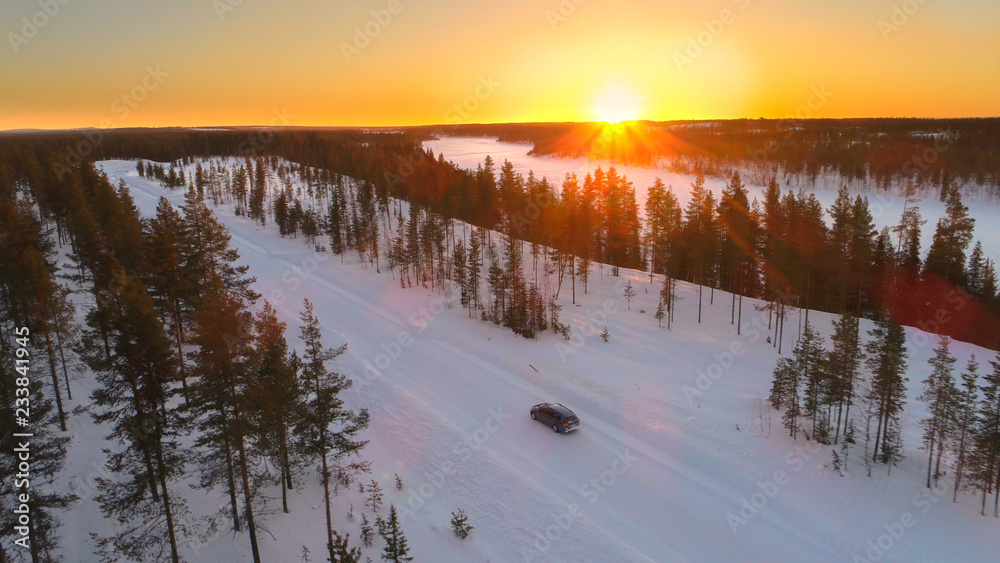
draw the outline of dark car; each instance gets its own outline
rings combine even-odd
[[[559,433],[567,433],[580,427],[580,420],[570,409],[558,403],[542,403],[532,407],[530,411],[530,415],[532,419],[550,425],[553,431]]]

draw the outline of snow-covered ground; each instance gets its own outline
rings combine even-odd
[[[423,145],[463,168],[475,169],[489,155],[493,158],[498,171],[504,160],[509,160],[517,171],[525,175],[531,170],[539,177],[546,177],[558,190],[567,172],[575,173],[582,184],[584,176],[600,166],[605,170],[613,166],[633,183],[641,215],[649,189],[657,178],[671,186],[683,206],[687,204],[694,175],[677,174],[661,168],[628,166],[583,158],[562,158],[554,156],[532,156],[527,154],[532,148],[532,144],[501,142],[492,137],[442,137],[436,140],[425,141]],[[1000,260],[1000,205],[996,202],[973,201],[969,199],[970,216],[976,219],[975,238],[982,241],[984,252],[996,262]],[[898,224],[904,208],[904,198],[878,189],[863,189],[855,183],[847,183],[853,194],[859,194],[869,199],[871,212],[877,228],[892,227]],[[840,182],[839,177],[825,173],[813,181],[805,182],[800,177],[779,177],[782,191],[804,189],[815,194],[825,210],[835,201]],[[921,240],[923,254],[929,249],[938,217],[944,216],[945,206],[937,197],[934,189],[919,194],[920,201],[916,204],[927,223],[923,228]],[[764,186],[753,183],[744,175],[751,200],[755,197],[763,203]],[[726,179],[706,178],[706,186],[719,196],[726,183]]]
[[[616,279],[595,267],[586,296],[577,285],[577,306],[571,305],[569,286],[561,288],[562,320],[574,325],[571,342],[550,333],[533,342],[474,319],[448,297],[422,288],[401,289],[392,276],[355,264],[356,255],[336,256],[312,251],[302,240],[281,239],[272,225],[262,228],[224,206],[215,209],[256,281],[255,288],[276,306],[295,346],[301,300],[313,300],[328,346],[350,345],[335,367],[357,382],[346,397],[349,407],[371,409],[365,456],[382,485],[388,502],[403,510],[404,529],[417,562],[522,561],[994,561],[1000,545],[1000,520],[979,516],[976,500],[968,492],[952,505],[950,494],[934,495],[923,487],[924,456],[917,448],[922,407],[916,400],[934,341],[909,328],[910,382],[904,423],[906,458],[890,475],[880,466],[869,479],[854,450],[843,478],[831,469],[831,447],[785,437],[775,412],[770,433],[751,422],[752,404],[767,396],[777,352],[766,340],[767,318],[744,299],[742,336],[730,322],[729,294],[716,291],[712,306],[706,289],[703,323],[697,324],[697,287],[679,283],[675,325],[667,332],[653,318],[659,285],[640,272],[625,271]],[[100,429],[84,416],[75,416],[67,479],[83,500],[63,517],[63,553],[69,561],[93,561],[90,532],[104,532],[109,523],[101,519],[90,488],[103,460]],[[260,541],[264,561],[298,561],[304,545],[315,560],[323,560],[324,526],[321,486],[314,472],[292,495],[287,516],[274,501]],[[137,176],[134,162],[100,162],[114,184],[124,177],[142,214],[151,215],[161,195],[180,206],[184,195]],[[223,531],[220,536],[186,546],[185,557],[194,562],[250,561],[248,538]],[[528,418],[528,408],[542,401],[560,401],[578,413],[582,430],[562,436]],[[354,487],[332,499],[337,528],[358,542],[363,499]],[[193,515],[205,515],[225,501],[223,492],[184,491]],[[475,529],[464,543],[449,531],[450,512],[463,507]],[[86,403],[94,381],[83,375],[73,384],[74,406]],[[962,362],[973,352],[982,360],[994,358],[993,352],[956,342],[951,350]],[[630,277],[639,293],[628,310],[618,286]],[[828,336],[832,316],[813,312],[809,318]],[[786,326],[785,354],[790,350],[797,324],[793,317]],[[403,478],[403,491],[394,490],[394,473]],[[377,561],[380,543],[365,553]],[[609,343],[597,336],[607,326]]]

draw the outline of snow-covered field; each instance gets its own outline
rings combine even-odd
[[[545,177],[557,188],[561,186],[566,173],[575,173],[581,182],[586,174],[591,173],[600,165],[606,170],[612,165],[633,183],[641,215],[647,196],[647,192],[657,178],[671,186],[683,206],[687,204],[694,176],[674,173],[664,169],[620,165],[605,161],[596,161],[583,158],[538,157],[526,154],[533,148],[531,144],[500,142],[490,137],[443,137],[437,140],[427,141],[422,144],[462,168],[474,169],[490,154],[498,168],[508,159],[517,171],[526,175],[530,169],[539,177]],[[1000,206],[997,202],[969,201],[970,216],[976,219],[975,238],[982,241],[984,252],[996,262],[1000,260]],[[868,198],[876,228],[892,227],[898,224],[904,208],[904,198],[876,189],[860,190],[860,186],[851,183],[847,185],[853,193]],[[825,174],[808,183],[797,177],[780,177],[779,181],[783,192],[802,187],[808,192],[813,192],[826,210],[834,201],[840,180],[832,174]],[[937,219],[944,215],[945,207],[933,189],[920,194],[921,201],[916,204],[927,223],[922,230],[922,249],[924,253],[929,249]],[[745,175],[744,180],[751,197],[763,201],[764,186],[751,182]],[[719,196],[726,183],[724,179],[706,177],[706,186]]]
[[[298,312],[305,297],[314,302],[328,346],[350,345],[335,367],[357,382],[346,397],[349,407],[371,409],[367,458],[386,495],[404,514],[404,529],[417,562],[522,561],[991,561],[1000,549],[1000,519],[979,516],[977,500],[967,493],[952,505],[950,492],[937,496],[923,487],[924,455],[917,449],[922,406],[916,400],[934,340],[909,328],[910,380],[904,423],[905,460],[888,475],[880,465],[869,479],[854,450],[842,478],[831,467],[831,447],[785,437],[774,412],[771,432],[751,423],[752,404],[767,395],[777,352],[766,340],[767,318],[744,301],[742,336],[730,322],[729,294],[716,291],[712,306],[706,289],[703,323],[697,324],[697,287],[679,283],[675,325],[667,332],[653,320],[659,283],[650,286],[647,274],[623,270],[620,279],[594,268],[587,295],[577,286],[577,306],[571,305],[569,287],[561,289],[562,320],[573,325],[573,341],[549,333],[534,342],[468,317],[455,299],[422,288],[402,289],[390,275],[354,263],[356,254],[339,257],[313,251],[301,240],[281,239],[272,224],[263,229],[223,206],[215,209],[261,291],[289,325],[289,342],[297,346]],[[83,500],[63,517],[63,553],[69,561],[92,561],[90,533],[106,530],[89,488],[102,463],[101,430],[84,416],[75,416],[66,481]],[[324,527],[321,484],[315,474],[293,493],[287,516],[276,501],[267,517],[261,547],[264,561],[298,561],[305,545],[315,561],[323,559]],[[114,184],[124,177],[142,214],[151,215],[160,196],[182,205],[183,194],[137,176],[134,162],[100,162]],[[184,548],[187,560],[213,562],[250,561],[248,538],[223,531],[220,536]],[[528,408],[542,401],[560,401],[576,411],[582,421],[581,431],[561,436],[528,418]],[[338,529],[357,543],[363,499],[355,488],[332,499]],[[188,490],[186,495],[192,514],[207,514],[224,502],[223,493]],[[450,512],[463,507],[476,530],[462,543],[449,530]],[[980,360],[993,359],[993,352],[956,342],[951,349],[962,364],[973,351]],[[86,403],[94,381],[83,375],[73,384],[74,406]],[[630,277],[639,293],[628,310],[618,284]],[[832,316],[813,312],[809,318],[828,336]],[[785,354],[789,353],[797,325],[795,317],[786,324]],[[403,491],[394,490],[394,473],[403,478]],[[597,334],[606,326],[611,336],[606,344]],[[380,543],[365,553],[377,561]]]

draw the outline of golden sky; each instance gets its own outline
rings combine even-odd
[[[5,0],[0,6],[0,22],[8,43],[0,48],[0,129],[205,125],[401,125],[458,122],[584,121],[644,118],[658,120],[754,117],[1000,116],[1000,3],[993,0],[742,0],[677,1],[629,0],[378,0],[321,2],[316,0]]]

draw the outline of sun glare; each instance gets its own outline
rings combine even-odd
[[[615,124],[625,121],[633,121],[639,119],[640,109],[640,104],[643,98],[623,89],[615,88],[606,91],[596,99],[593,110],[597,120]]]

